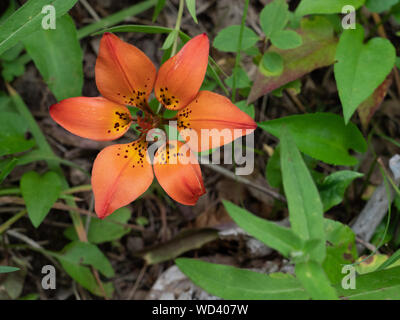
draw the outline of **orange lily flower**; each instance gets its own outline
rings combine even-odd
[[[95,210],[99,218],[104,218],[119,208],[128,204],[143,194],[151,184],[155,175],[159,183],[170,197],[181,204],[194,205],[200,196],[205,193],[200,167],[196,157],[180,141],[169,141],[158,149],[152,166],[148,152],[148,143],[145,138],[147,132],[162,125],[163,119],[152,111],[147,103],[154,86],[155,96],[165,108],[178,111],[176,118],[178,131],[190,130],[200,134],[201,129],[242,129],[242,135],[246,134],[246,129],[254,130],[256,125],[253,119],[239,109],[228,99],[215,93],[199,90],[204,79],[207,67],[209,50],[209,41],[206,34],[198,35],[186,43],[179,52],[164,63],[156,74],[155,67],[151,61],[141,50],[121,40],[111,33],[105,33],[102,38],[95,69],[96,85],[103,97],[78,97],[66,99],[50,107],[50,115],[56,122],[67,130],[81,137],[96,140],[112,140],[120,138],[135,121],[141,134],[137,140],[126,144],[118,144],[107,147],[100,152],[94,162],[92,173],[92,185],[95,198]],[[195,151],[203,151],[200,143],[190,141],[186,144]],[[230,142],[239,136],[232,136],[231,141],[217,142],[213,141],[207,148],[214,148]],[[127,106],[132,106],[141,109],[133,118]],[[169,161],[184,155],[189,161]]]

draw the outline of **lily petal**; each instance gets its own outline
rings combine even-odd
[[[96,140],[104,141],[117,139],[123,135],[129,128],[132,121],[129,110],[123,105],[117,104],[102,97],[75,97],[60,101],[50,107],[50,114],[54,121],[72,133],[81,137]]]
[[[183,137],[187,136],[191,139],[187,143],[194,151],[199,152],[219,147],[232,141],[244,135],[250,134],[258,127],[252,118],[236,106],[227,98],[221,95],[208,91],[200,91],[196,98],[185,108],[179,111],[177,115],[177,127]],[[205,133],[203,130],[209,130],[209,138]]]
[[[205,33],[195,37],[186,43],[179,52],[164,63],[161,67],[157,75],[157,79],[155,85],[155,94],[158,100],[167,108],[173,110],[177,110],[183,108],[194,99],[198,92],[204,79],[208,63],[209,45],[209,40]]]
[[[148,57],[140,50],[134,46],[121,40],[116,36],[110,33],[104,33],[100,43],[99,52],[96,63],[95,72],[97,88],[103,96],[117,103],[131,105],[140,108],[145,108],[149,96],[152,90],[156,76],[156,68]]]
[[[99,218],[104,218],[115,211],[115,210],[128,204],[133,201],[145,192],[151,184],[153,180],[153,173],[151,165],[147,155],[147,142],[138,140],[128,144],[117,144],[103,149],[98,155],[94,163],[92,173],[92,185],[95,198],[95,211]]]
[[[177,141],[169,141],[167,146],[165,143],[157,152],[155,156],[155,162],[153,166],[155,175],[159,183],[169,196],[176,201],[185,205],[195,205],[200,196],[204,194],[205,190],[202,178],[200,167],[195,156],[191,153],[190,149],[181,142]]]

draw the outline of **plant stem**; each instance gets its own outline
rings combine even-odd
[[[21,218],[27,213],[26,209],[23,210],[17,213],[1,225],[0,226],[0,235],[6,231],[9,227]]]
[[[245,2],[242,19],[241,24],[241,28],[240,28],[238,45],[236,55],[235,64],[233,72],[232,97],[231,95],[231,99],[234,104],[236,100],[236,86],[237,78],[236,80],[237,74],[237,70],[240,63],[240,54],[242,45],[242,41],[245,23],[246,21],[248,8],[249,4],[249,0],[245,0]]]
[[[178,35],[179,33],[182,20],[184,5],[184,0],[180,0],[179,5],[176,23],[174,30],[175,32],[174,41],[172,47],[171,53],[171,57],[176,54],[178,41]]]

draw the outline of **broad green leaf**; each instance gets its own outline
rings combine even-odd
[[[370,11],[378,13],[381,13],[390,9],[400,1],[398,0],[366,0],[365,5]]]
[[[236,52],[238,44],[241,25],[232,25],[219,31],[213,42],[213,46],[217,49],[224,52]],[[243,31],[242,46],[242,50],[245,50],[253,46],[259,39],[255,32],[248,27],[244,27]]]
[[[357,254],[355,240],[355,234],[348,226],[336,221],[325,219],[324,223],[326,238],[329,244],[326,248],[326,257],[322,265],[331,283],[340,283],[344,276],[341,271],[342,271],[343,265],[348,265],[354,263],[357,258]]]
[[[62,16],[56,20],[57,25],[56,29],[45,30],[41,29],[23,40],[25,47],[45,81],[58,100],[82,95],[83,80],[82,51],[77,36],[75,25],[71,17],[67,15]]]
[[[253,104],[249,105],[247,103],[245,100],[243,100],[235,103],[236,106],[242,111],[246,113],[251,117],[254,119],[255,115],[255,108]]]
[[[267,77],[272,76],[278,76],[283,73],[284,64],[282,56],[276,52],[267,52],[262,56],[259,70],[260,72]]]
[[[303,241],[290,229],[264,219],[260,218],[237,206],[227,201],[223,201],[224,206],[228,213],[237,224],[240,227],[245,230],[245,231],[270,247],[278,251],[288,258],[293,251],[300,251],[303,245]]]
[[[106,277],[114,277],[114,271],[109,261],[103,253],[99,250],[97,246],[89,243],[78,241],[73,241],[63,248],[62,253],[63,259],[67,260],[73,263],[80,264],[91,265],[99,271]]]
[[[273,33],[281,30],[285,27],[289,20],[289,13],[288,6],[285,0],[274,0],[268,4],[264,7],[260,14],[260,21],[261,27],[266,37],[270,38]]]
[[[4,266],[0,265],[0,274],[4,273],[8,273],[13,272],[20,270],[19,268],[10,266]]]
[[[345,191],[352,181],[355,179],[363,176],[363,174],[354,171],[342,170],[334,173],[326,177],[323,182],[319,187],[320,196],[324,207],[324,212],[328,210],[334,206],[340,204],[344,196]]]
[[[186,5],[190,14],[195,22],[195,23],[199,23],[198,22],[196,14],[196,0],[184,0],[186,1]]]
[[[10,82],[14,80],[14,78],[21,76],[25,71],[25,64],[19,61],[20,60],[15,60],[13,61],[5,61],[1,62],[2,71],[1,72],[2,76],[5,81]]]
[[[301,27],[297,32],[302,38],[303,45],[291,50],[284,50],[271,46],[266,52],[276,52],[282,56],[284,64],[284,69],[282,74],[277,76],[266,76],[259,72],[256,75],[248,100],[249,102],[253,102],[260,97],[293,81],[316,69],[330,65],[335,62],[335,54],[337,43],[334,33],[333,25],[324,17],[315,17],[314,19],[306,18],[301,21]]]
[[[400,267],[396,267],[388,269],[369,273],[356,277],[356,289],[347,290],[343,289],[341,285],[337,285],[336,289],[340,297],[344,299],[357,300],[391,300],[393,299],[400,300]]]
[[[302,37],[296,32],[292,30],[283,30],[276,32],[271,35],[271,43],[276,47],[284,50],[293,49],[298,47],[302,45]]]
[[[241,68],[238,68],[236,72],[236,88],[246,88],[251,86],[251,82],[246,72],[246,71]],[[231,89],[233,86],[233,75],[232,75],[225,80],[226,85],[228,85]]]
[[[89,243],[97,244],[117,240],[124,236],[126,234],[130,232],[130,228],[123,225],[127,223],[131,216],[131,211],[127,208],[120,208],[111,215],[105,218],[106,219],[91,218],[90,225],[87,235]],[[74,227],[70,227],[65,230],[65,235],[68,239],[73,240],[77,240],[78,238]]]
[[[308,299],[308,296],[297,280],[292,277],[275,277],[251,271],[218,264],[214,264],[198,260],[184,258],[176,259],[176,263],[180,270],[185,274],[197,285],[212,294],[225,299],[242,300],[257,300]]]
[[[344,6],[350,5],[357,9],[364,4],[365,0],[322,0],[324,1],[318,0],[302,0],[297,9],[296,8],[296,13],[300,15],[319,14],[324,14],[341,13]]]
[[[295,269],[296,276],[312,299],[317,300],[334,300],[338,299],[335,289],[331,286],[329,281],[321,266],[316,262],[311,260],[309,261],[296,264]]]
[[[280,144],[281,148],[281,160],[282,176],[284,189],[288,203],[289,213],[289,218],[292,230],[301,238],[305,240],[319,240],[320,242],[317,250],[314,251],[313,259],[319,262],[323,261],[325,257],[325,248],[324,244],[325,238],[323,216],[323,207],[317,189],[313,180],[293,139],[291,134],[284,124],[281,130]]]
[[[338,61],[334,66],[334,72],[340,99],[342,104],[345,121],[347,123],[359,105],[370,96],[379,85],[383,82],[394,66],[396,55],[395,49],[389,40],[382,38],[374,38],[366,44],[363,43],[364,39],[364,30],[362,26],[357,25],[356,29],[349,29],[344,31],[340,38],[336,53],[336,60]]]
[[[56,202],[60,195],[62,183],[59,176],[54,172],[48,172],[41,176],[37,172],[31,171],[23,175],[20,182],[20,189],[26,205],[29,217],[33,225],[37,228],[45,218],[54,203]]]
[[[32,148],[35,144],[34,140],[25,138],[25,134],[28,130],[28,126],[24,120],[21,116],[13,112],[3,111],[0,117],[0,156],[22,152]]]
[[[69,9],[73,7],[77,0],[31,0],[27,2],[4,21],[0,27],[0,55],[24,38],[30,36],[42,26],[42,19],[46,16],[42,12],[43,6],[52,5],[55,10],[56,18],[60,17],[69,11]]]
[[[284,124],[290,132],[299,149],[304,153],[318,160],[321,160],[327,163],[338,165],[354,165],[358,163],[357,159],[349,154],[349,148],[362,153],[367,150],[367,145],[362,135],[358,129],[354,124],[350,123],[346,126],[344,123],[343,118],[335,114],[327,113],[313,113],[315,114],[294,115],[270,121],[259,123],[259,127],[279,138],[281,135],[280,129]]]
[[[15,11],[16,7],[16,0],[10,0],[7,9],[1,14],[0,19],[0,25]]]

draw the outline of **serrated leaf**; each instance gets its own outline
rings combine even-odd
[[[334,66],[334,73],[346,123],[347,123],[359,105],[370,96],[379,85],[383,82],[394,66],[396,55],[395,49],[389,40],[382,38],[375,38],[371,40],[366,44],[363,43],[364,37],[364,30],[362,26],[357,25],[356,29],[349,29],[344,31],[340,38],[336,53],[336,60],[338,61]]]
[[[198,260],[184,258],[176,259],[176,263],[180,270],[190,278],[194,283],[208,292],[224,299],[243,300],[269,300],[292,299],[298,300],[303,299],[308,299],[308,296],[297,280],[292,277],[272,277],[268,275],[224,265],[214,264]]]
[[[367,145],[362,135],[358,129],[354,124],[350,123],[346,126],[344,123],[343,118],[335,114],[327,113],[313,113],[315,114],[294,115],[270,121],[259,123],[259,127],[267,131],[277,137],[281,137],[280,129],[284,124],[290,132],[299,149],[304,153],[318,160],[321,160],[327,163],[339,165],[353,165],[358,162],[356,158],[352,157],[349,153],[349,148],[362,153],[367,150]]]

